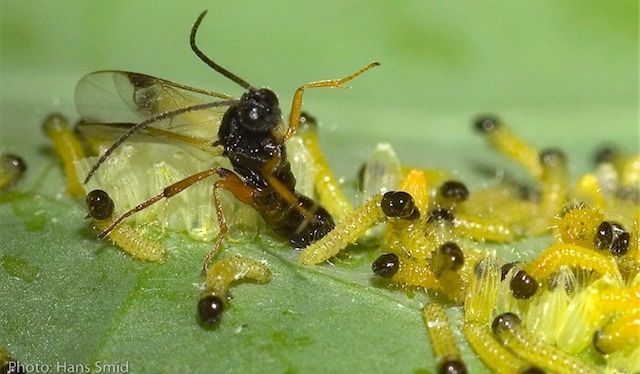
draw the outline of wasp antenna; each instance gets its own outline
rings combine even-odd
[[[208,10],[204,10],[199,16],[196,20],[191,30],[190,39],[190,44],[191,48],[196,55],[205,63],[212,68],[227,78],[233,81],[244,88],[249,90],[255,88],[247,82],[216,63],[209,58],[205,53],[200,50],[196,44],[196,35],[203,18],[207,14]]]

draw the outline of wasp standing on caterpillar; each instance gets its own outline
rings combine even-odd
[[[118,147],[133,136],[143,136],[190,146],[212,155],[221,156],[232,164],[230,169],[219,164],[186,177],[166,187],[162,191],[115,218],[98,236],[105,238],[125,219],[160,201],[172,197],[207,177],[217,176],[213,189],[214,202],[220,230],[214,247],[205,257],[202,273],[207,274],[209,263],[222,244],[228,231],[220,199],[220,189],[227,190],[238,200],[256,210],[272,229],[296,247],[304,247],[324,236],[334,228],[334,220],[327,210],[308,197],[295,191],[296,181],[287,158],[285,141],[294,135],[300,121],[304,90],[310,88],[330,87],[337,88],[379,64],[374,62],[341,79],[310,82],[299,87],[294,94],[288,125],[285,130],[277,95],[269,89],[255,87],[210,59],[196,44],[196,34],[206,11],[199,15],[191,30],[190,45],[193,52],[211,68],[247,90],[239,99],[228,95],[195,88],[142,74],[119,71],[102,71],[89,74],[80,81],[76,90],[76,102],[83,121],[77,126],[80,132],[119,132],[117,138],[102,154],[86,176],[85,184]],[[120,107],[115,115],[111,107]]]

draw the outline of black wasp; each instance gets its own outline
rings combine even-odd
[[[337,88],[378,64],[374,62],[344,78],[311,82],[301,86],[295,91],[287,127],[283,122],[278,99],[274,92],[266,88],[256,88],[210,59],[196,44],[197,31],[207,11],[199,15],[191,30],[190,45],[194,53],[210,67],[247,90],[239,99],[228,95],[192,87],[143,74],[120,71],[100,71],[88,75],[81,80],[76,89],[75,100],[82,119],[78,127],[79,131],[89,135],[117,134],[116,140],[100,157],[85,179],[85,184],[115,149],[132,136],[143,136],[154,141],[184,144],[215,155],[223,155],[230,161],[233,170],[217,167],[198,172],[168,186],[161,192],[136,206],[115,219],[99,236],[104,237],[123,220],[159,201],[175,195],[197,182],[214,175],[218,177],[214,184],[214,201],[220,228],[220,234],[213,249],[204,261],[205,271],[211,258],[220,247],[228,230],[225,222],[218,191],[224,189],[232,193],[236,199],[254,208],[264,219],[269,226],[295,246],[303,247],[321,238],[334,228],[334,220],[326,210],[309,198],[295,191],[296,182],[287,159],[285,141],[293,135],[300,120],[304,90],[308,88],[333,87]]]

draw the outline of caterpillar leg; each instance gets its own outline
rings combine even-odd
[[[205,277],[204,291],[203,292],[197,306],[198,315],[202,323],[207,326],[212,326],[219,320],[223,312],[228,298],[229,289],[234,282],[244,279],[248,279],[261,283],[266,283],[270,281],[271,277],[271,272],[265,264],[245,257],[235,256],[220,259],[212,264],[207,270]]]

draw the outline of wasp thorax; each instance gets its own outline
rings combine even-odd
[[[278,99],[274,92],[265,88],[257,90],[251,90],[243,95],[239,104],[239,109],[241,120],[241,125],[250,131],[259,133],[271,131],[281,122],[281,111],[279,107]]]

